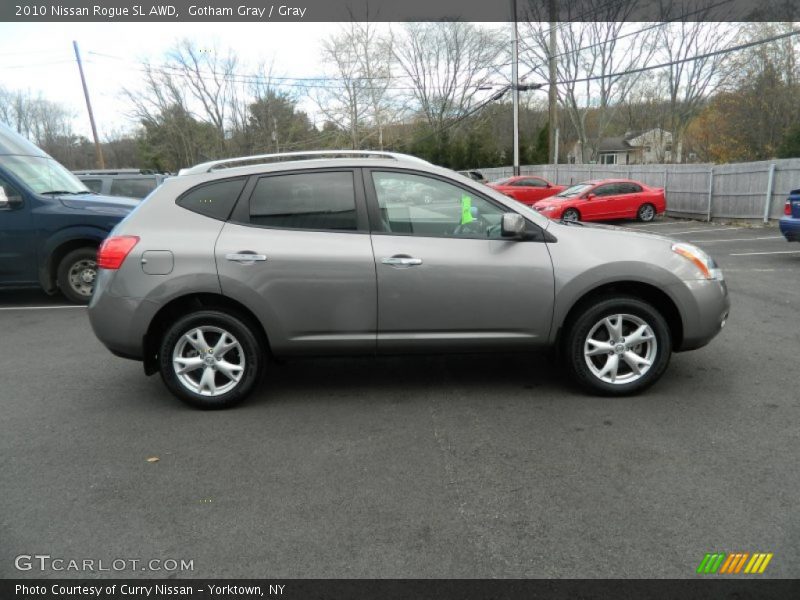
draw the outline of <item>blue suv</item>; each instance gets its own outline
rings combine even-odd
[[[99,245],[114,226],[139,203],[135,200],[102,196],[93,193],[70,172],[46,153],[7,127],[0,124],[0,287],[39,287],[52,294],[59,290],[73,303],[89,303],[96,275],[96,252]]]
[[[779,224],[780,230],[788,241],[800,242],[800,189],[791,190],[789,197],[786,202],[784,211],[785,216],[780,219]]]

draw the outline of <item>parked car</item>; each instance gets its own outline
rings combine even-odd
[[[673,352],[705,346],[725,326],[730,305],[721,271],[707,254],[693,245],[643,233],[553,221],[498,192],[416,158],[390,153],[343,151],[330,160],[325,152],[281,155],[237,159],[200,164],[166,181],[114,230],[98,251],[99,275],[88,313],[96,335],[115,355],[143,361],[146,374],[158,372],[169,389],[188,404],[208,409],[234,405],[251,393],[266,369],[267,357],[515,350],[556,347],[575,380],[593,392],[610,395],[637,393],[661,378]],[[449,203],[397,202],[381,191],[423,183],[449,199]]]
[[[100,194],[141,199],[145,197],[157,187],[169,175],[138,169],[120,169],[118,170],[102,170],[74,171],[74,173],[90,190]]]
[[[77,303],[88,303],[96,275],[96,249],[112,228],[138,203],[129,199],[106,197],[92,193],[69,171],[44,152],[4,125],[0,125],[0,287],[40,287],[50,294],[59,290],[70,300]]]
[[[565,186],[556,185],[540,177],[530,176],[515,176],[499,180],[488,184],[492,188],[527,205],[533,205],[538,201],[556,194],[564,190]]]
[[[779,228],[782,233],[789,242],[800,242],[800,189],[791,190],[789,197],[786,202],[784,210],[785,216],[779,220]]]
[[[534,208],[549,218],[567,221],[590,221],[634,218],[644,222],[652,221],[657,215],[666,212],[666,203],[664,189],[651,187],[636,181],[624,179],[607,179],[583,182],[570,187],[547,199],[534,204]]]
[[[458,171],[458,173],[467,177],[475,181],[482,183],[487,183],[487,179],[484,176],[481,171],[477,170],[466,170],[464,171]]]

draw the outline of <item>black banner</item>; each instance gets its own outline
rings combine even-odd
[[[0,580],[0,596],[3,600],[20,599],[83,600],[90,598],[108,600],[204,598],[210,600],[253,600],[259,598],[278,598],[290,600],[353,600],[367,599],[388,600],[459,600],[604,599],[625,600],[662,599],[783,599],[800,597],[800,582],[794,580],[718,579],[699,578],[687,580],[292,580],[269,579],[223,580],[133,580],[92,579],[82,580]]]
[[[503,0],[497,1],[475,0],[289,0],[274,3],[261,0],[166,0],[162,3],[132,0],[5,0],[0,5],[0,21],[35,22],[138,22],[214,22],[218,21],[263,22],[284,22],[373,21],[378,22],[452,20],[483,22],[508,22],[515,17],[521,21],[661,21],[674,20],[701,21],[793,21],[800,18],[800,0],[635,0]]]

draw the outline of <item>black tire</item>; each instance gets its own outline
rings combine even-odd
[[[642,391],[657,381],[663,374],[669,364],[672,348],[671,334],[665,319],[657,309],[639,298],[628,296],[605,296],[581,310],[565,334],[564,351],[568,369],[579,385],[590,392],[607,396],[627,395]],[[637,377],[623,355],[614,351],[587,358],[584,351],[588,347],[600,349],[595,344],[589,345],[587,339],[590,333],[596,338],[606,334],[611,338],[610,330],[602,330],[601,325],[605,317],[610,317],[612,325],[618,322],[616,315],[631,316],[631,320],[623,319],[621,328],[624,336],[633,334],[632,329],[624,326],[637,327],[633,320],[637,319],[649,326],[655,340],[654,348],[649,340],[630,349],[634,353],[641,352],[645,347],[650,354],[650,364],[647,371],[644,364],[636,364],[643,373]],[[592,361],[595,369],[601,371],[613,357],[617,353],[617,362],[622,372],[621,380],[614,383],[605,381],[591,369],[587,361]],[[610,338],[606,343],[612,346],[619,346]],[[625,350],[624,356],[632,356]],[[625,377],[631,377],[630,381],[625,381]],[[615,376],[618,371],[614,369]]]
[[[581,217],[579,211],[573,208],[568,208],[562,213],[561,220],[564,221],[579,221]]]
[[[179,319],[166,330],[159,346],[158,361],[161,377],[171,392],[188,405],[203,409],[221,409],[231,407],[241,402],[249,395],[260,380],[266,361],[266,353],[255,333],[254,325],[239,315],[215,309],[208,309],[191,313]],[[202,385],[207,366],[202,366],[184,375],[183,381],[174,368],[173,357],[177,347],[181,359],[185,361],[193,358],[209,360],[212,348],[200,355],[192,343],[183,339],[185,335],[199,328],[220,329],[230,335],[239,346],[223,354],[221,358],[237,367],[243,364],[241,376],[229,390],[213,395],[210,389],[204,394]],[[213,368],[210,376],[215,384],[233,383],[234,380],[224,374],[219,361]],[[206,340],[210,346],[220,340],[213,331],[203,331],[209,336]],[[193,380],[200,384],[199,391],[190,388],[183,382]],[[195,351],[198,356],[190,356]]]
[[[638,208],[637,215],[637,219],[642,222],[650,222],[654,220],[656,216],[656,211],[655,206],[649,203],[645,203]]]
[[[60,262],[57,269],[57,284],[62,294],[71,302],[78,304],[88,304],[91,298],[97,273],[96,255],[98,251],[93,247],[82,247],[68,253]]]

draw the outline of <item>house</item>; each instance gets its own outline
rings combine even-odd
[[[636,132],[627,132],[622,136],[600,138],[595,154],[590,147],[581,152],[581,141],[576,142],[568,153],[567,162],[571,164],[606,164],[610,165],[645,164],[672,162],[672,133],[659,128]],[[678,162],[680,159],[680,149],[678,149]]]

